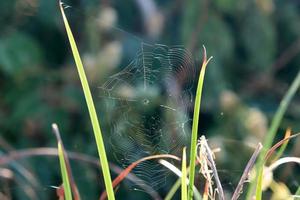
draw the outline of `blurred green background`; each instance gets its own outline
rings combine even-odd
[[[213,147],[221,147],[222,151],[216,155],[221,178],[227,193],[232,192],[253,150],[253,146],[263,139],[270,121],[288,87],[300,69],[300,2],[296,0],[285,1],[259,0],[217,0],[213,1],[205,0],[133,0],[129,1],[113,0],[64,0],[67,14],[80,50],[103,127],[109,160],[121,167],[115,158],[110,141],[111,130],[109,121],[113,111],[104,109],[105,105],[99,96],[99,86],[111,75],[123,69],[134,59],[142,41],[149,44],[182,45],[191,52],[198,64],[202,58],[202,44],[206,47],[209,56],[215,57],[210,63],[206,74],[200,121],[200,134],[205,134]],[[59,125],[66,149],[97,157],[96,147],[83,94],[59,10],[58,1],[40,0],[1,0],[0,6],[0,151],[2,155],[12,151],[38,147],[56,147],[56,140],[51,131],[51,124],[55,122]],[[61,183],[58,158],[45,155],[23,159],[0,166],[0,199],[57,199],[53,186],[57,186]],[[103,181],[98,168],[83,161],[72,161],[73,172],[83,199],[97,199],[103,189]],[[300,96],[298,92],[284,117],[277,139],[282,138],[287,127],[291,127],[294,133],[300,131]],[[276,180],[285,182],[293,194],[300,183],[299,167],[288,165],[276,171]],[[152,199],[149,195],[131,182],[127,181],[118,188],[117,199]],[[158,190],[159,196],[164,197],[177,177],[171,175]],[[300,139],[292,140],[285,154],[299,156]],[[187,111],[192,118],[192,107]],[[186,128],[191,127],[189,121]],[[117,174],[112,172],[113,178]]]

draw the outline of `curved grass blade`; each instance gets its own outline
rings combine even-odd
[[[288,144],[289,140],[286,140],[281,146],[280,148],[273,159],[272,158],[272,163],[279,159],[283,154]],[[284,139],[290,137],[291,135],[291,130],[292,129],[288,128],[285,133],[285,135]]]
[[[278,148],[284,146],[286,142],[293,138],[298,137],[300,134],[300,133],[297,133],[289,136],[285,136],[284,139],[281,140],[274,145],[267,151],[264,161],[267,162],[267,161],[275,151]]]
[[[178,168],[169,162],[165,160],[161,159],[158,162],[170,170],[176,175],[179,177],[172,187],[169,191],[164,200],[171,200],[180,186],[181,185],[181,181],[182,173]],[[194,196],[195,200],[201,200],[201,196],[199,192],[195,186],[193,186],[193,188]],[[188,185],[189,181],[188,177],[186,180],[186,184]],[[187,170],[187,175],[189,171],[189,167]]]
[[[113,180],[112,184],[113,188],[114,188],[122,182],[126,177],[136,166],[142,162],[149,160],[155,159],[166,158],[170,158],[175,160],[179,160],[181,159],[176,156],[168,154],[162,154],[160,155],[154,155],[145,157],[140,159],[136,161],[131,164],[125,169]],[[107,196],[107,194],[105,190],[101,195],[100,198],[100,200],[105,200]]]
[[[182,170],[181,185],[181,200],[187,200],[187,177],[186,160],[186,147],[183,148],[182,161],[182,167],[181,172]]]
[[[207,61],[207,56],[205,47],[203,45],[203,50],[204,50],[202,67],[201,69],[197,87],[195,103],[194,108],[193,120],[192,129],[191,143],[190,156],[190,165],[189,180],[188,195],[188,199],[191,200],[193,199],[193,188],[195,176],[195,172],[196,152],[197,141],[198,131],[198,127],[200,110],[201,102],[202,91],[205,73],[206,67],[208,63],[212,57],[210,57]]]
[[[300,71],[299,71],[291,86],[290,87],[282,100],[277,110],[273,119],[272,120],[271,125],[268,130],[266,137],[263,143],[263,148],[262,152],[259,156],[258,161],[256,165],[257,171],[260,172],[263,167],[264,163],[264,159],[266,155],[267,151],[271,146],[273,142],[275,136],[278,130],[280,124],[287,109],[287,108],[295,94],[298,89],[300,85]],[[248,200],[252,199],[252,191],[253,193],[255,187],[258,180],[258,175],[256,178],[257,181],[252,181],[250,184],[246,198]]]
[[[61,0],[60,3],[60,8],[62,15],[67,34],[74,58],[78,72],[83,89],[90,117],[97,146],[98,154],[100,159],[100,163],[102,167],[103,176],[104,176],[105,187],[108,194],[108,198],[111,200],[115,200],[113,189],[108,162],[107,158],[101,130],[100,125],[96,112],[92,96],[89,87],[88,83],[83,66],[77,47],[76,43],[73,36],[72,32],[65,14],[64,11]]]

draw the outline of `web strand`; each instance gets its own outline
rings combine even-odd
[[[190,119],[186,101],[192,101],[192,89],[194,85],[195,71],[195,66],[191,55],[187,50],[180,46],[169,47],[161,44],[150,45],[142,42],[140,51],[136,55],[133,61],[121,71],[109,77],[99,88],[99,96],[108,106],[107,113],[113,113],[114,118],[112,118],[110,123],[112,124],[110,141],[116,158],[124,168],[133,162],[141,158],[146,156],[164,153],[178,154],[189,140]],[[135,174],[153,187],[163,186],[168,171],[164,168],[156,161],[148,161],[138,165],[134,170]]]

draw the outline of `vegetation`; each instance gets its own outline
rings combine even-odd
[[[4,27],[0,34],[0,89],[4,96],[0,101],[0,199],[122,199],[251,199],[292,199],[300,194],[298,166],[300,162],[299,153],[299,96],[300,78],[299,41],[300,32],[297,28],[299,8],[292,2],[256,1],[252,2],[218,1],[153,1],[149,4],[138,2],[102,2],[86,1],[78,3],[60,3],[62,19],[57,5],[49,1],[16,1],[0,2],[0,24]],[[208,65],[205,47],[214,58]],[[72,51],[78,76],[71,58]],[[199,62],[197,58],[203,53],[203,59]],[[63,131],[61,137],[57,126]],[[68,37],[71,51],[66,42]],[[94,139],[89,133],[94,131]]]

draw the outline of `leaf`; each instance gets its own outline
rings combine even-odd
[[[56,136],[58,143],[60,143],[60,145],[62,149],[64,160],[66,167],[67,172],[69,180],[73,194],[75,200],[79,200],[81,199],[80,196],[78,189],[73,177],[70,164],[68,157],[68,156],[63,145],[63,143],[61,139],[59,130],[57,125],[56,124],[52,124],[52,128],[54,133]],[[58,156],[60,152],[58,150]],[[62,191],[64,191],[64,188],[62,188]]]
[[[64,23],[69,40],[69,41],[72,51],[76,65],[80,79],[83,89],[87,105],[90,117],[97,146],[99,158],[100,158],[100,163],[102,167],[103,176],[104,176],[105,187],[108,193],[108,197],[110,200],[114,200],[115,199],[113,189],[111,178],[110,174],[109,167],[102,135],[102,133],[96,112],[93,100],[87,79],[85,73],[81,59],[78,51],[77,46],[67,19],[65,15],[62,2],[60,0],[60,8]]]
[[[56,135],[58,146],[58,153],[60,165],[61,173],[63,181],[63,190],[60,190],[64,192],[59,194],[64,194],[66,200],[72,200],[72,193],[70,183],[70,179],[66,164],[66,160],[64,150],[61,139],[59,133],[58,128],[56,124],[53,124],[52,126],[54,134]],[[61,198],[60,196],[59,198]]]
[[[193,199],[193,188],[195,176],[195,171],[196,151],[197,142],[198,130],[199,116],[200,112],[201,100],[204,78],[206,67],[208,63],[212,57],[211,57],[207,60],[206,50],[204,46],[203,47],[203,52],[204,50],[202,67],[201,69],[197,87],[195,103],[194,110],[193,120],[192,131],[191,141],[190,160],[190,167],[189,180],[188,195],[188,199],[191,200]]]

